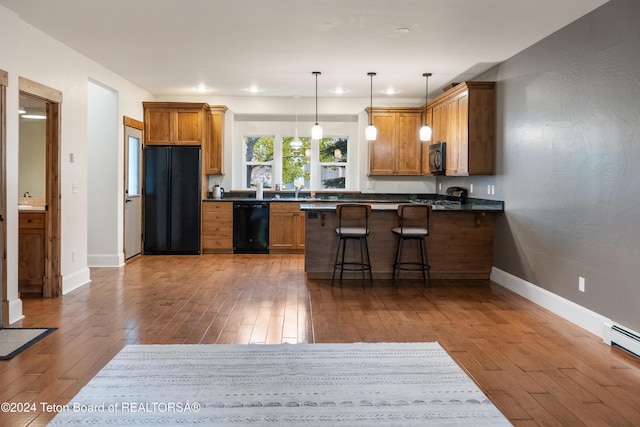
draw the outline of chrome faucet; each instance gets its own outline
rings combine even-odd
[[[293,196],[297,199],[299,195],[299,192],[301,187],[296,187],[298,186],[294,187],[295,189],[295,194],[294,192],[295,196]]]
[[[25,193],[24,191],[23,197],[26,198],[30,198],[31,196],[29,192],[27,190]]]

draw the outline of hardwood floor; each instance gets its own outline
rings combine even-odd
[[[303,271],[303,255],[206,255],[198,256],[146,256],[128,263],[126,267],[91,269],[92,283],[57,299],[24,299],[25,319],[12,327],[59,327],[57,331],[13,359],[0,362],[0,402],[35,402],[39,410],[35,413],[9,414],[0,412],[0,425],[23,426],[44,426],[55,414],[42,412],[40,403],[65,404],[126,344],[175,343],[386,342],[438,341],[472,378],[515,426],[590,426],[640,426],[640,360],[608,346],[597,337],[489,281],[455,281],[433,280],[431,289],[423,287],[421,281],[404,281],[397,290],[390,280],[374,280],[373,288],[361,289],[359,280],[345,281],[341,287],[330,287],[330,280],[307,280]]]

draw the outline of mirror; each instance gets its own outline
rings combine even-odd
[[[46,102],[38,98],[21,93],[20,97],[19,134],[19,174],[18,179],[19,205],[46,205]]]

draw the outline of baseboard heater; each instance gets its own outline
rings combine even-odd
[[[605,341],[612,346],[618,347],[632,354],[636,357],[640,358],[640,333],[634,331],[630,329],[614,323],[605,324],[610,331],[610,336],[605,337]]]

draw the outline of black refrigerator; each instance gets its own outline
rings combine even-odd
[[[200,254],[201,162],[201,147],[155,146],[146,146],[144,152],[144,254]]]

